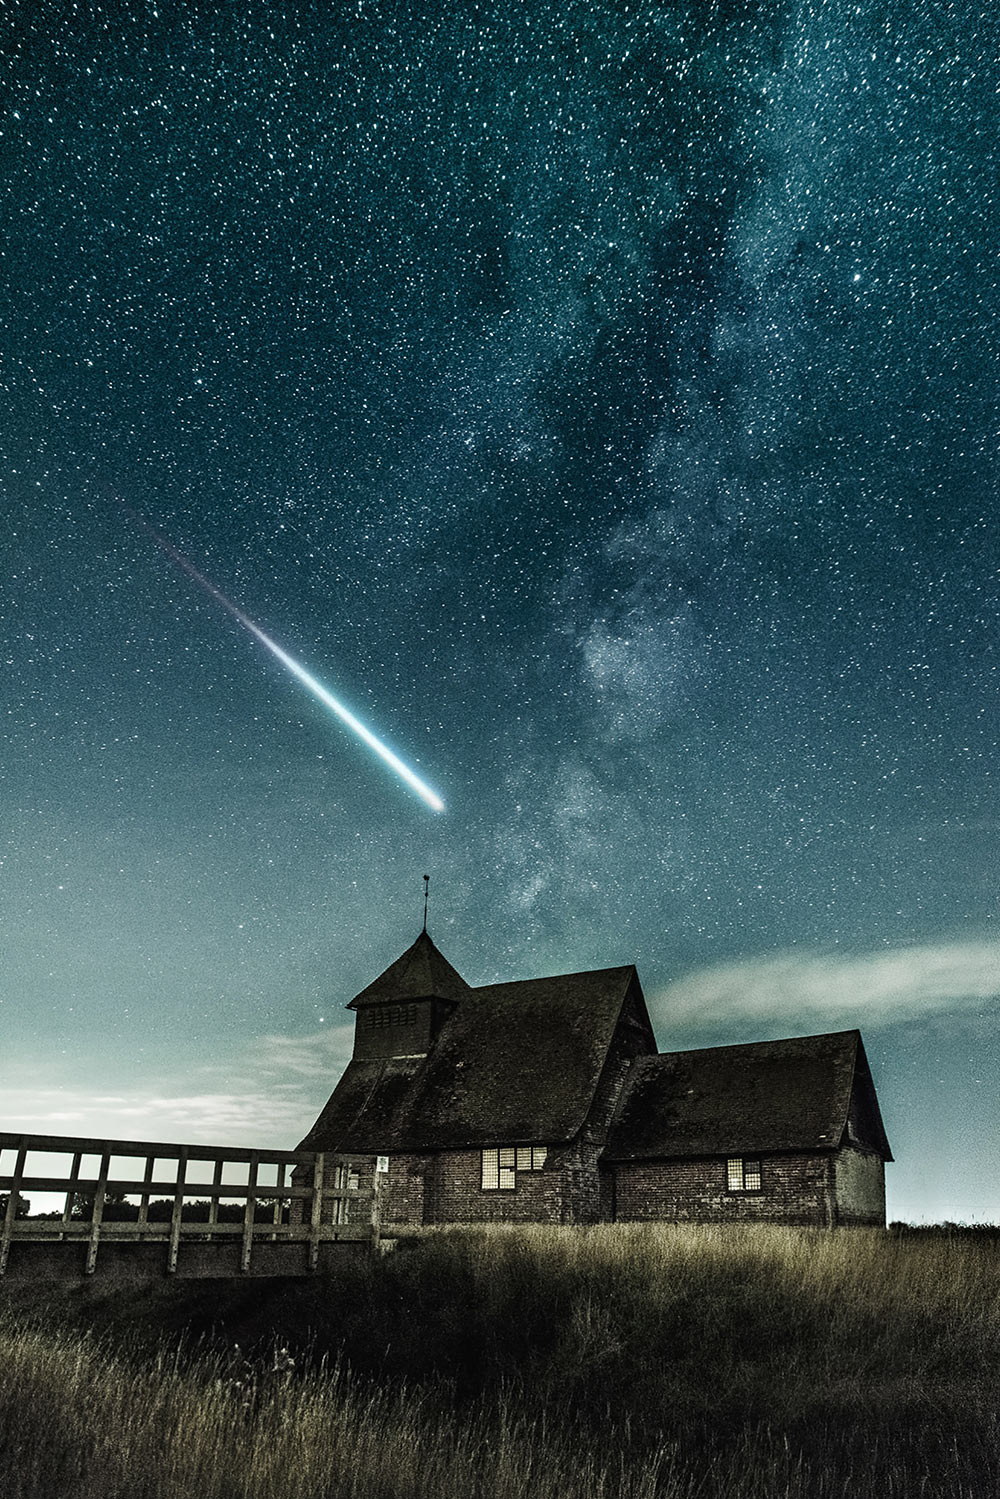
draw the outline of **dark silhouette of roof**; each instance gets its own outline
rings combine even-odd
[[[633,984],[642,997],[634,967],[628,966],[473,988],[466,986],[426,1057],[352,1062],[301,1148],[376,1153],[524,1142],[553,1143],[572,1139],[586,1120],[623,1006]],[[384,982],[398,965],[394,964],[354,1002],[390,1002],[400,997],[400,990]],[[409,983],[410,968],[402,969],[400,982]]]
[[[859,1031],[851,1030],[823,1035],[671,1053],[638,1059],[615,1115],[604,1154],[608,1161],[724,1155],[757,1155],[775,1151],[839,1149],[851,1116],[861,1140],[888,1160],[892,1160]]]
[[[357,1009],[381,1003],[408,1001],[427,998],[460,999],[470,991],[470,987],[457,971],[442,954],[424,929],[407,950],[357,995],[348,1008]]]
[[[422,1000],[443,1000],[427,1054],[352,1060],[301,1148],[374,1154],[526,1143],[555,1144],[571,1140],[586,1123],[622,1012],[645,1019],[647,1047],[654,1045],[635,967],[626,966],[471,988],[423,931],[411,947],[360,993],[348,1008],[357,1009]],[[837,1150],[848,1137],[892,1160],[860,1034],[852,1030],[816,1036],[637,1057],[631,1064],[606,1141],[604,1160],[614,1161]]]

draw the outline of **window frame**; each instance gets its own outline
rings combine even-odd
[[[726,1157],[725,1164],[727,1193],[742,1196],[760,1194],[763,1190],[763,1164],[761,1156],[745,1157]],[[738,1172],[738,1182],[734,1180]]]
[[[548,1147],[543,1145],[498,1146],[482,1147],[480,1154],[481,1173],[480,1180],[480,1191],[510,1193],[517,1191],[517,1178],[519,1173],[540,1171],[544,1168],[548,1154]]]

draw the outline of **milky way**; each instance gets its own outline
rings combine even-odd
[[[190,1060],[256,1036],[304,1037],[404,946],[419,915],[421,872],[434,873],[433,935],[471,981],[635,960],[654,1005],[661,1046],[753,1039],[768,1027],[763,1005],[712,1004],[703,1028],[669,1001],[748,970],[809,973],[799,1030],[863,1024],[908,1198],[976,1200],[1000,1031],[981,976],[997,920],[996,68],[995,26],[973,3],[403,4],[351,5],[9,6],[3,24],[0,456],[11,589],[5,616],[5,925],[13,955],[4,983],[20,1055],[79,1056],[100,1029],[104,1070],[136,1064],[188,1081]],[[275,696],[233,632],[204,629],[201,599],[107,513],[107,492],[122,491],[299,660],[336,660],[345,697],[448,787],[449,818],[429,819],[316,721]],[[903,976],[888,1015],[877,985],[850,1000],[842,976],[881,973],[880,954]],[[959,1079],[977,1125],[952,1121],[965,1165],[956,1176],[941,1152]],[[948,957],[939,1010],[927,999],[935,952]],[[770,1031],[797,1028],[784,990]],[[935,1136],[915,1123],[933,1095],[940,1118]],[[928,1159],[944,1186],[920,1186],[915,1162]]]

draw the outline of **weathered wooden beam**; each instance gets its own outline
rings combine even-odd
[[[93,1227],[89,1220],[78,1220],[65,1228],[57,1221],[16,1220],[13,1226],[11,1241],[43,1243],[49,1240],[88,1243]],[[101,1222],[100,1244],[113,1242],[169,1241],[172,1229],[172,1220],[143,1223],[111,1220],[105,1216]],[[244,1222],[231,1223],[183,1222],[181,1232],[181,1242],[234,1238],[243,1238]],[[311,1224],[273,1224],[268,1221],[254,1224],[254,1240],[309,1242],[312,1236]],[[341,1225],[327,1223],[319,1225],[318,1236],[320,1240],[334,1240],[349,1230],[352,1237],[363,1237],[371,1233],[368,1223]]]
[[[370,1196],[370,1223],[373,1242],[373,1248],[377,1249],[379,1244],[381,1216],[381,1173],[376,1169],[372,1179],[372,1188]]]
[[[138,1224],[143,1227],[148,1221],[148,1210],[152,1191],[142,1192],[140,1198]],[[144,1187],[152,1185],[155,1162],[155,1156],[148,1155],[146,1162],[143,1180]]]
[[[285,1200],[290,1202],[290,1198],[286,1199],[282,1190],[285,1184],[286,1170],[286,1165],[282,1163],[278,1165],[276,1181],[276,1193],[272,1218],[273,1223],[277,1226],[281,1226]]]
[[[99,1175],[91,1215],[91,1229],[86,1260],[85,1272],[88,1276],[94,1273],[96,1265],[110,1163],[110,1152],[106,1151],[102,1156]]]
[[[320,1230],[322,1222],[322,1209],[324,1194],[325,1153],[319,1151],[315,1157],[313,1176],[313,1194],[310,1221],[308,1260],[308,1272],[314,1272],[318,1267]]]
[[[96,1191],[100,1177],[77,1177],[71,1181],[64,1175],[48,1177],[36,1174],[24,1175],[21,1181],[21,1189],[65,1193],[69,1184],[72,1193]],[[129,1196],[172,1196],[176,1185],[175,1179],[158,1182],[109,1176],[108,1186]],[[191,1182],[185,1182],[185,1196],[189,1198],[215,1199],[232,1197],[243,1199],[250,1190],[246,1184],[223,1184]],[[282,1198],[312,1198],[312,1187],[286,1185],[281,1190]],[[257,1200],[269,1200],[274,1197],[277,1189],[267,1185],[258,1185],[252,1189],[252,1194]],[[13,1178],[8,1175],[0,1175],[0,1191],[7,1191]],[[343,1189],[338,1195],[354,1197],[358,1195],[357,1189]],[[328,1189],[327,1195],[337,1195],[336,1189]]]
[[[209,1218],[209,1224],[215,1224],[218,1220],[219,1195],[221,1197],[221,1190],[224,1163],[221,1159],[215,1163],[213,1178],[213,1192],[210,1197]]]
[[[247,1192],[244,1210],[243,1238],[241,1254],[241,1273],[247,1273],[250,1268],[254,1231],[255,1193],[258,1164],[256,1154],[251,1154]]]
[[[171,1218],[167,1262],[167,1274],[172,1275],[176,1273],[181,1233],[184,1196],[184,1182],[187,1165],[186,1147],[181,1147],[183,1152],[178,1159],[177,1179]]]
[[[18,1143],[14,1171],[10,1179],[9,1195],[0,1242],[0,1276],[6,1273],[10,1247],[19,1204],[20,1190],[28,1147],[22,1140]]]
[[[77,1191],[82,1161],[82,1151],[75,1151],[73,1155],[69,1179],[66,1185],[66,1192],[62,1218],[63,1224],[67,1224],[71,1221],[75,1195]]]
[[[0,1131],[0,1149],[18,1149],[23,1140],[27,1149],[71,1156],[75,1152],[100,1156],[107,1148],[111,1155],[118,1157],[134,1156],[144,1160],[150,1156],[167,1159],[179,1159],[183,1151],[191,1161],[212,1162],[219,1159],[229,1162],[247,1162],[251,1150],[230,1146],[213,1146],[187,1143],[64,1136],[4,1131]],[[256,1149],[261,1164],[283,1163],[310,1165],[314,1158],[314,1152],[274,1149]]]

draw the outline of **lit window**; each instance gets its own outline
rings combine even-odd
[[[546,1146],[517,1146],[516,1151],[516,1170],[521,1171],[540,1170],[544,1166],[547,1152]]]
[[[481,1185],[483,1190],[516,1190],[516,1172],[540,1171],[546,1162],[547,1148],[542,1146],[486,1147],[482,1152],[482,1166]]]
[[[727,1178],[728,1190],[736,1192],[761,1190],[762,1181],[761,1174],[761,1164],[759,1159],[729,1158],[727,1162]]]

